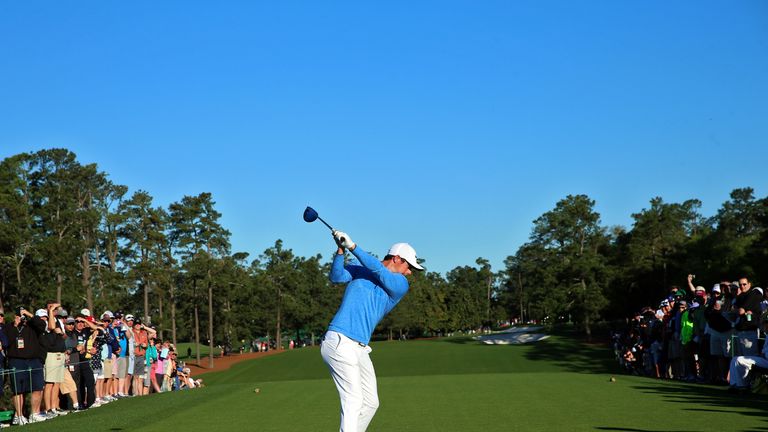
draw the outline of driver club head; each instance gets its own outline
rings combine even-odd
[[[316,221],[314,220],[319,220],[327,227],[333,232],[333,228],[329,224],[319,217],[318,213],[312,208],[308,206],[303,213],[303,220],[310,223]]]
[[[318,217],[318,213],[312,208],[308,206],[304,211],[303,216],[304,221],[310,223],[315,221]]]

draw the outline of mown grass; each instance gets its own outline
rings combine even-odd
[[[600,346],[586,346],[563,334],[535,344],[520,346],[485,346],[466,338],[418,341],[374,343],[372,357],[377,370],[381,405],[369,431],[551,431],[594,430],[673,431],[768,430],[768,400],[730,396],[723,388],[659,381],[616,374],[616,383],[608,380],[615,368],[608,349]],[[338,431],[338,396],[316,348],[305,348],[238,364],[228,371],[203,375],[208,387],[203,389],[122,400],[100,408],[39,424],[25,426],[25,430],[88,430],[196,431],[229,429],[271,431]]]

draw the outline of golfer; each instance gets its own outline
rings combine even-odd
[[[321,346],[321,354],[329,369],[340,396],[341,408],[340,432],[362,432],[366,430],[379,405],[375,372],[369,356],[371,349],[368,344],[375,327],[386,314],[390,312],[408,291],[409,285],[406,277],[414,270],[424,270],[417,262],[415,250],[408,243],[396,243],[389,250],[383,261],[379,261],[356,245],[347,234],[339,231],[332,231],[338,248],[334,257],[329,277],[332,283],[348,283],[340,306],[329,326]],[[344,265],[344,248],[355,256],[361,265]]]

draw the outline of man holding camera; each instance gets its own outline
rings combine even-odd
[[[44,384],[42,358],[45,354],[40,344],[40,337],[46,331],[47,323],[21,306],[17,311],[13,326],[4,327],[10,343],[7,355],[9,368],[16,370],[11,379],[11,388],[13,392],[13,401],[16,412],[12,424],[22,425],[28,422],[36,422],[46,420],[46,417],[39,414],[42,400]],[[31,392],[31,413],[28,420],[23,414],[24,402],[24,395]]]
[[[148,388],[144,385],[147,372],[146,369],[146,352],[149,345],[149,330],[154,334],[154,330],[144,327],[140,319],[133,320],[134,350],[135,359],[133,379],[133,394],[139,396],[148,394]]]
[[[74,368],[79,372],[78,392],[79,404],[83,409],[91,407],[95,402],[96,397],[95,392],[95,378],[92,370],[90,366],[90,358],[91,354],[88,351],[88,342],[93,332],[100,331],[98,327],[85,316],[81,314],[76,317],[75,322],[74,336],[76,339],[76,344],[75,348],[77,363]]]
[[[44,397],[45,405],[48,410],[46,415],[53,417],[59,415],[58,407],[60,387],[64,381],[65,371],[66,348],[65,341],[66,336],[62,327],[56,317],[58,312],[61,308],[59,304],[54,302],[49,302],[47,306],[47,326],[46,331],[41,337],[40,342],[46,353],[44,368],[44,379],[45,383],[44,392]]]

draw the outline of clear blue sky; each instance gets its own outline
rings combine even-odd
[[[74,150],[81,163],[95,163],[117,183],[150,192],[161,206],[201,192],[212,192],[232,237],[233,251],[247,251],[255,258],[279,238],[298,255],[329,254],[334,244],[324,226],[302,222],[303,207],[312,204],[329,223],[345,231],[364,248],[382,255],[392,242],[409,241],[430,270],[444,272],[484,256],[497,271],[529,236],[533,220],[569,194],[586,194],[596,200],[603,224],[631,226],[631,214],[646,207],[654,195],[671,202],[701,198],[705,216],[714,214],[733,188],[751,186],[761,198],[768,192],[768,1],[603,1],[262,2],[144,1],[8,1],[0,3],[0,157],[54,146]]]

